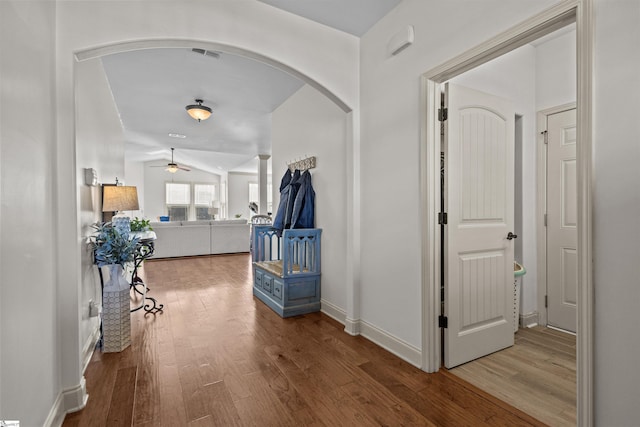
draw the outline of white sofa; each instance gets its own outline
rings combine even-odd
[[[150,224],[156,234],[154,258],[161,258],[216,254],[249,252],[250,240],[250,226],[245,219],[233,220],[194,221],[154,222]]]

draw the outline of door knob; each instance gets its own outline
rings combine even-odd
[[[509,232],[506,238],[507,240],[511,240],[516,238],[519,237],[515,234],[511,232]]]

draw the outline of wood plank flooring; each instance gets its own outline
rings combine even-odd
[[[452,369],[450,372],[503,400],[544,422],[554,426],[576,426],[576,336],[544,327],[538,326],[530,329],[520,329],[515,336],[515,345],[509,348]]]
[[[405,362],[362,337],[353,337],[345,333],[341,324],[320,312],[283,320],[252,295],[250,260],[247,254],[147,261],[142,272],[154,296],[165,306],[164,312],[154,315],[132,312],[132,346],[120,353],[95,353],[85,373],[89,400],[84,410],[66,416],[64,426],[297,426],[419,426],[541,426],[545,424],[501,401],[445,370],[435,374],[427,374]]]

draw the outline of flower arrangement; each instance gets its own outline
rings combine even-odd
[[[126,264],[133,261],[135,252],[139,241],[139,237],[131,237],[129,233],[125,230],[119,229],[110,222],[99,222],[91,226],[96,230],[91,240],[95,253],[96,264],[101,267],[106,265],[117,264],[124,268]]]

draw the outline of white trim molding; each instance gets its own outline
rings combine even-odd
[[[100,338],[101,333],[100,332],[100,325],[99,321],[98,321],[95,329],[88,338],[83,349],[82,353],[83,357],[82,372],[84,373],[94,353],[97,343]]]
[[[321,312],[346,326],[344,330],[347,334],[354,336],[361,335],[377,345],[381,347],[411,364],[417,367],[421,367],[422,357],[421,350],[386,332],[362,320],[348,319],[344,310],[322,299]]]
[[[433,191],[433,181],[440,178],[440,159],[433,154],[440,145],[440,136],[436,129],[440,84],[464,72],[572,23],[576,22],[577,62],[577,136],[580,141],[577,155],[578,171],[578,309],[577,355],[577,425],[588,427],[593,426],[593,346],[594,322],[592,262],[592,207],[593,69],[593,0],[563,0],[557,4],[477,46],[422,74],[421,91],[422,124],[420,146],[426,148],[420,152],[420,210],[428,215],[422,225],[422,313],[423,325],[422,344],[423,348],[422,369],[428,372],[438,371],[440,364],[440,353],[439,330],[437,317],[440,312],[439,276],[435,274],[439,264],[439,254],[429,247],[429,240],[437,236],[438,229],[437,222],[432,217],[439,207],[439,190]]]
[[[44,426],[47,427],[58,427],[62,425],[66,414],[69,413],[79,411],[85,407],[88,399],[88,395],[86,392],[86,382],[83,375],[80,382],[77,386],[61,391],[58,395],[45,421]]]
[[[422,352],[417,348],[397,338],[383,330],[360,319],[359,323],[362,336],[416,367],[420,367],[422,360]]]
[[[329,302],[321,298],[321,312],[332,318],[340,323],[344,325],[345,324],[346,314],[344,310]]]

